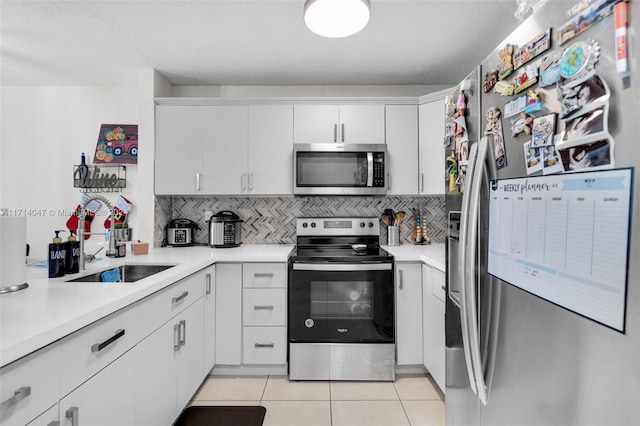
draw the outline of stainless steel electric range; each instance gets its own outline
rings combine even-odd
[[[301,218],[297,219],[297,245],[288,261],[289,279],[288,293],[289,307],[288,322],[289,344],[289,376],[291,380],[395,380],[394,289],[394,257],[379,246],[379,223],[377,218]]]

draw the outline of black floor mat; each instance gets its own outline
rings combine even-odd
[[[266,411],[265,407],[259,406],[191,406],[184,410],[174,425],[175,426],[262,426]]]

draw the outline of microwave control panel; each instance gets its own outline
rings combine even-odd
[[[385,154],[381,152],[374,153],[373,170],[373,187],[385,187],[385,177],[384,162]]]

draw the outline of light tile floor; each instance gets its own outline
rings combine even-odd
[[[397,376],[395,382],[303,382],[290,381],[284,376],[237,377],[217,376],[210,376],[203,384],[193,398],[190,405],[263,405],[267,410],[263,426],[393,426],[397,425],[428,426],[443,426],[445,409],[442,396],[428,376]]]

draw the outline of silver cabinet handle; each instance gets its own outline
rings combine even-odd
[[[185,346],[186,344],[186,320],[181,320],[179,323],[179,327],[178,331],[179,337],[179,346]]]
[[[207,295],[211,294],[211,288],[212,290],[211,281],[211,274],[206,274],[206,293]]]
[[[273,343],[256,343],[255,342],[254,347],[259,348],[274,348],[275,346],[275,344]]]
[[[402,290],[403,288],[403,270],[401,269],[399,269],[399,289]]]
[[[442,287],[441,285],[441,290],[446,291],[446,287],[443,285]]]
[[[0,404],[0,409],[5,409],[13,406],[30,395],[31,393],[31,386],[23,386],[14,391],[14,395],[9,398],[1,403]]]
[[[254,310],[274,310],[274,305],[254,305]]]
[[[100,351],[119,339],[120,338],[125,335],[125,330],[123,329],[118,329],[113,336],[103,342],[99,343],[96,343],[91,346],[91,351],[95,353]]]
[[[46,426],[60,426],[60,422],[58,421],[53,421],[47,424],[49,425]]]
[[[253,173],[248,173],[248,191],[252,191],[253,189]]]
[[[71,426],[78,426],[79,424],[79,411],[78,407],[72,407],[68,409],[67,409],[65,413],[66,418],[71,420]]]
[[[179,324],[174,324],[174,351],[177,351],[180,347],[180,334],[179,330],[180,326]]]
[[[274,273],[254,273],[254,277],[258,278],[263,277],[263,278],[268,277],[274,277]]]
[[[345,125],[343,122],[341,125],[341,141],[344,142],[345,140]]]
[[[390,173],[387,173],[387,189],[390,190],[391,188],[391,180]]]
[[[241,191],[244,191],[246,189],[246,185],[245,181],[246,177],[246,173],[243,173],[241,176]]]
[[[421,179],[420,192],[422,193],[424,190],[424,173],[421,173]]]
[[[180,296],[172,298],[172,303],[176,303],[181,301],[182,300],[186,297],[188,296],[189,292],[187,291],[183,291],[183,292]]]
[[[334,142],[337,142],[337,123],[334,123]]]
[[[196,176],[196,191],[200,191],[201,189],[201,173],[197,173]]]

